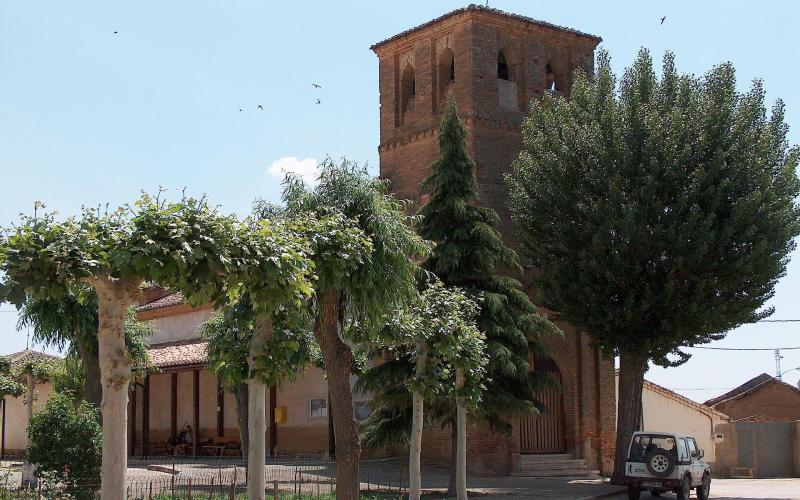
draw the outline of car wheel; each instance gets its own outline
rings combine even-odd
[[[676,491],[678,500],[689,500],[691,492],[691,479],[687,474],[683,479],[681,483],[681,487],[678,488],[677,493]]]
[[[648,454],[645,459],[647,470],[654,476],[663,478],[668,476],[675,470],[675,461],[670,453],[662,449],[657,449]]]
[[[662,490],[658,489],[654,489],[650,492],[653,497],[659,497],[665,492]]]
[[[639,500],[641,493],[641,489],[639,486],[630,484],[627,487],[627,493],[629,500]]]
[[[699,500],[708,500],[710,493],[710,485],[711,481],[709,473],[705,473],[702,480],[702,484],[696,488],[696,495]]]

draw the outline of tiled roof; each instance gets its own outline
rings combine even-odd
[[[179,292],[175,292],[141,306],[136,309],[139,311],[146,311],[159,309],[182,304],[184,301],[183,295]]]
[[[762,373],[728,392],[705,402],[706,405],[713,406],[728,400],[743,396],[771,382],[781,383],[794,390],[797,391],[798,389],[775,378],[765,373]]]
[[[372,45],[372,50],[391,41],[401,38],[409,34],[437,23],[455,15],[470,11],[474,11],[485,12],[490,14],[514,19],[546,28],[570,33],[578,36],[591,38],[599,43],[602,39],[600,37],[586,33],[570,28],[560,26],[547,22],[516,14],[506,12],[502,10],[480,5],[471,4],[468,6],[454,10],[430,21],[424,23],[379,42]]]
[[[193,366],[204,365],[207,361],[207,342],[200,339],[192,339],[190,340],[171,342],[151,345],[148,349],[149,354],[152,362],[155,367],[161,369],[172,368],[184,366]]]
[[[12,367],[33,361],[33,362],[44,361],[58,361],[62,359],[58,356],[53,355],[42,352],[29,349],[8,355],[7,355]]]

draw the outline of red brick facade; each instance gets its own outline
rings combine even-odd
[[[574,69],[592,70],[597,37],[483,7],[471,6],[453,12],[373,46],[379,60],[380,118],[380,176],[391,180],[393,190],[399,197],[413,201],[417,206],[422,200],[421,183],[439,153],[437,137],[443,100],[449,90],[455,96],[460,115],[469,129],[468,148],[477,166],[481,203],[497,211],[502,221],[502,231],[509,244],[517,246],[506,202],[507,194],[503,176],[509,171],[521,148],[521,125],[529,101],[540,97],[548,91],[568,94]],[[612,468],[615,422],[614,361],[602,357],[587,335],[578,333],[568,325],[561,325],[566,336],[548,341],[552,357],[561,372],[564,390],[564,449],[578,458],[585,458],[590,467],[608,474]],[[511,435],[497,435],[480,425],[471,425],[467,463],[474,474],[505,474],[515,469],[520,453],[520,442],[517,428]],[[430,461],[446,462],[450,455],[449,430],[426,429],[423,454]],[[523,278],[532,294],[530,279]]]

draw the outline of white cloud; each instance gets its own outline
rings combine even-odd
[[[317,178],[319,174],[318,163],[316,159],[308,158],[301,160],[295,157],[283,157],[273,161],[271,165],[267,168],[266,173],[268,175],[282,180],[288,172],[297,175],[307,184],[316,184]]]

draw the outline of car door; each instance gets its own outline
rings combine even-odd
[[[704,470],[703,464],[699,454],[699,448],[694,438],[688,438],[687,442],[691,459],[691,474],[693,479],[693,483],[697,485],[701,483]]]

